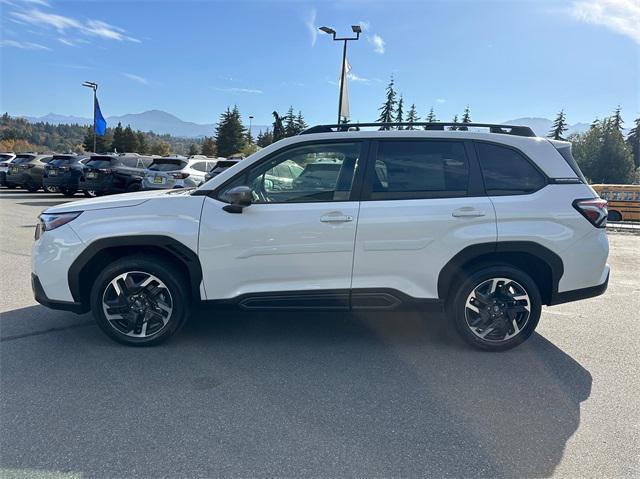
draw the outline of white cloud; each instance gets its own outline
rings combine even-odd
[[[437,103],[442,104],[446,102],[446,100],[442,98],[437,98],[436,101]]]
[[[311,47],[315,46],[317,40],[318,32],[318,27],[316,24],[317,12],[315,8],[310,11],[309,18],[305,22],[311,36]]]
[[[215,88],[215,90],[224,92],[237,93],[241,93],[262,94],[263,92],[264,91],[258,89],[242,88],[235,87],[232,87],[228,88]]]
[[[147,79],[143,77],[134,74],[128,73],[122,73],[123,76],[129,79],[144,85],[146,85],[149,83]]]
[[[636,42],[640,44],[640,0],[578,0],[572,2],[571,13],[578,20],[597,25],[604,26],[616,32],[627,36],[631,38]]]
[[[25,11],[14,11],[10,13],[14,21],[22,22],[42,27],[47,27],[56,29],[60,33],[64,33],[69,30],[74,30],[80,33],[91,36],[96,36],[107,39],[119,41],[127,41],[140,43],[139,39],[128,36],[124,30],[99,20],[88,20],[84,23],[74,18],[52,13],[44,12],[35,8]]]
[[[5,46],[12,47],[29,50],[51,50],[48,47],[37,43],[27,42],[23,42],[11,40],[4,40],[0,42],[0,46]]]
[[[348,79],[357,82],[361,82],[366,83],[370,82],[370,79],[366,78],[360,77],[352,73],[348,73],[347,76]]]
[[[359,21],[358,24],[361,28],[363,32],[369,30],[370,28],[370,22],[368,21]]]
[[[375,52],[380,54],[384,54],[386,42],[384,40],[381,36],[377,34],[374,34],[370,36],[367,36],[367,40],[374,46],[374,50]]]

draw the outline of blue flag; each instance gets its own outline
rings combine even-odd
[[[95,131],[96,135],[100,136],[104,136],[106,132],[106,128],[107,124],[101,112],[97,98],[96,98],[94,107],[95,109]]]

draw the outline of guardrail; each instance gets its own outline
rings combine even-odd
[[[631,233],[640,234],[640,222],[607,222],[607,230],[614,232],[626,232]]]

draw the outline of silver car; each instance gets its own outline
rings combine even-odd
[[[154,158],[153,163],[147,168],[143,182],[143,189],[165,189],[191,187],[196,187],[205,182],[205,174],[211,170],[217,164],[217,159],[204,157],[195,157],[189,158],[177,156],[173,157],[166,157]]]

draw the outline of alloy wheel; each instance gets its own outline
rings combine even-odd
[[[103,312],[110,326],[121,333],[134,338],[146,338],[155,335],[164,329],[171,318],[174,305],[172,296],[168,288],[162,280],[152,274],[139,271],[131,271],[120,274],[110,281],[104,291],[102,301]]]
[[[529,320],[531,313],[531,300],[525,288],[517,282],[509,278],[498,277],[486,280],[477,285],[468,296],[465,306],[465,317],[467,325],[474,334],[485,341],[498,342],[506,341],[518,335],[525,327]]]

